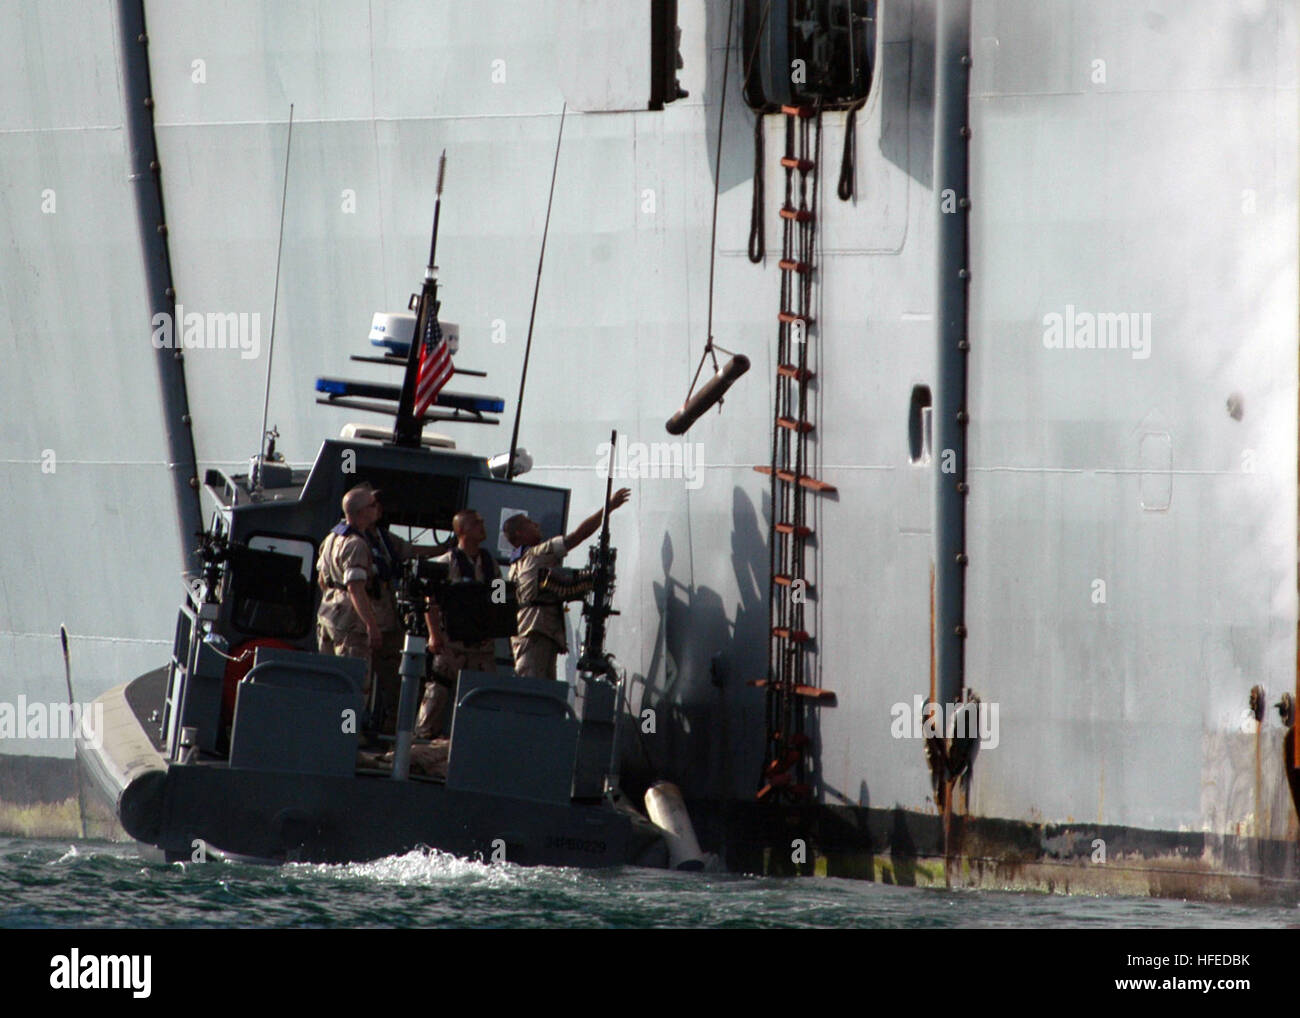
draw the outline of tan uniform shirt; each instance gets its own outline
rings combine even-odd
[[[528,549],[511,565],[510,579],[517,584],[517,594],[520,605],[518,616],[518,638],[539,634],[555,640],[562,652],[567,652],[566,634],[563,607],[557,596],[544,593],[539,589],[542,569],[559,567],[567,551],[562,535],[539,543]]]
[[[318,573],[324,592],[318,615],[318,620],[336,634],[351,632],[366,633],[365,623],[353,606],[346,587],[349,583],[360,581],[368,587],[373,586],[374,569],[372,555],[367,541],[360,533],[352,532],[341,536],[331,531],[321,543],[317,564]]]
[[[398,629],[396,598],[392,583],[378,582],[372,549],[366,537],[356,531],[341,536],[331,531],[322,542],[316,567],[325,587],[318,619],[336,633],[365,632],[365,622],[355,610],[347,591],[347,584],[357,581],[364,583],[370,606],[381,631],[392,631]],[[406,553],[407,544],[399,538],[389,536],[400,557]]]

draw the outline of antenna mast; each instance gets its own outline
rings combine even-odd
[[[519,390],[511,439],[506,476],[507,480],[513,479],[520,420],[533,334],[534,324],[550,219],[565,117],[567,112],[567,101],[562,108],[561,119],[557,138],[547,210],[536,278]]]
[[[281,209],[275,278],[271,329],[268,347],[268,361],[264,400],[264,410],[258,444],[259,454],[255,459],[250,484],[253,491],[259,490],[262,484],[262,464],[264,455],[268,457],[273,454],[274,439],[268,437],[267,426],[269,410],[269,401],[275,332],[278,304],[278,289],[281,265],[288,178],[294,107],[291,102],[289,115]]]
[[[436,197],[429,257],[421,293],[413,296],[407,306],[417,311],[414,331],[408,354],[406,368],[393,431],[393,443],[399,447],[420,448],[424,417],[417,419],[414,412],[420,358],[427,336],[432,330],[438,311],[436,269],[436,251],[442,194],[446,162],[445,148],[440,157],[436,187]]]

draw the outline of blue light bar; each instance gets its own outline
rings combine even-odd
[[[401,386],[389,383],[321,377],[316,379],[316,391],[332,396],[361,397],[388,400],[395,402],[400,398]],[[503,413],[505,405],[504,399],[498,397],[454,392],[443,389],[434,400],[436,406],[482,413]]]
[[[490,413],[500,413],[504,411],[504,400],[496,397],[448,393],[443,393],[434,401],[439,405],[451,406],[464,409]],[[448,398],[445,402],[443,398],[445,394]]]

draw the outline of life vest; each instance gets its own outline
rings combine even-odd
[[[396,547],[391,543],[391,535],[381,528],[376,528],[372,535],[366,535],[371,548],[378,580],[382,583],[392,583],[398,567],[399,557]]]
[[[476,574],[474,562],[470,558],[459,546],[453,546],[450,553],[455,562],[462,582],[474,582]],[[490,582],[499,576],[495,561],[485,547],[479,547],[477,556],[486,582]]]
[[[379,598],[384,583],[391,583],[394,577],[398,558],[395,548],[390,544],[388,535],[382,530],[378,530],[372,534],[360,531],[343,519],[329,532],[340,539],[352,535],[360,536],[365,540],[371,551],[374,574],[366,586],[367,593],[373,598]],[[336,582],[332,577],[327,577],[326,586],[333,589],[346,589],[343,585]]]

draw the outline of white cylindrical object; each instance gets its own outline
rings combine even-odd
[[[369,338],[372,344],[378,346],[387,346],[394,343],[409,345],[414,335],[416,320],[416,315],[408,311],[404,312],[388,313],[378,312],[374,313]]]
[[[406,780],[409,775],[410,754],[413,741],[413,729],[416,723],[421,682],[425,671],[426,639],[409,634],[405,636],[399,672],[401,678],[392,773],[393,780]]]
[[[533,466],[533,458],[526,448],[518,447],[516,451],[513,476],[518,476],[530,471]],[[491,476],[504,478],[509,465],[510,453],[501,453],[489,459],[488,465]]]
[[[697,840],[684,802],[677,786],[669,782],[661,781],[656,783],[645,793],[645,804],[649,818],[657,826],[663,830],[672,868],[682,870],[699,870],[704,868],[705,859]]]

